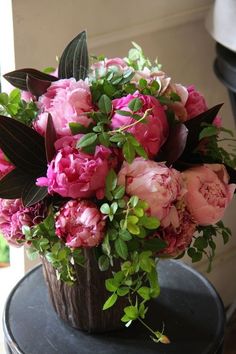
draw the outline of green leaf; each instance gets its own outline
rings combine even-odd
[[[141,78],[139,81],[139,86],[142,90],[143,89],[147,87],[147,81],[145,79]]]
[[[117,253],[122,259],[126,260],[128,256],[128,250],[127,245],[125,241],[122,240],[124,239],[119,238],[115,240],[115,249]]]
[[[62,54],[59,62],[58,75],[60,79],[70,78],[74,77],[77,81],[81,79],[84,80],[87,76],[89,64],[86,33],[87,32],[83,31],[76,36],[66,47]]]
[[[133,224],[137,224],[139,220],[137,216],[133,215],[129,215],[127,219],[127,222]]]
[[[14,89],[10,92],[9,97],[9,99],[10,103],[14,103],[18,105],[21,99],[21,93],[19,89]],[[1,97],[1,93],[0,95]]]
[[[53,67],[47,67],[43,69],[43,72],[47,74],[49,74],[54,73],[56,69]]]
[[[114,280],[113,278],[108,278],[110,279],[106,279],[105,284],[106,289],[111,292],[113,292],[117,290],[119,286],[119,283]]]
[[[207,248],[208,244],[207,240],[203,237],[197,237],[199,238],[195,239],[193,246],[200,250],[202,250],[206,248]]]
[[[138,110],[142,108],[143,104],[141,100],[139,98],[135,98],[131,100],[128,105],[129,109],[133,112],[137,112]]]
[[[138,318],[139,314],[137,307],[133,306],[127,306],[129,307],[125,307],[124,310],[124,311],[126,315],[130,320],[134,320]]]
[[[144,214],[144,210],[142,208],[136,207],[135,206],[134,210],[133,210],[135,215],[140,218],[141,216],[142,218]]]
[[[229,240],[229,235],[226,231],[222,230],[222,235],[224,244],[226,244]]]
[[[81,133],[85,134],[86,132],[87,134],[88,129],[83,125],[79,123],[74,122],[70,122],[72,123],[69,123],[69,127],[71,131],[72,134],[75,135]]]
[[[113,216],[115,214],[118,208],[118,206],[117,202],[113,202],[111,205],[110,209],[111,209]]]
[[[139,200],[138,196],[134,195],[130,198],[129,202],[134,209],[137,205],[139,201]]]
[[[121,287],[117,289],[117,295],[120,296],[124,296],[128,294],[129,292],[129,287]]]
[[[110,266],[109,258],[105,255],[101,255],[103,256],[100,256],[98,260],[98,264],[100,271],[105,271],[109,269],[109,264]]]
[[[86,134],[78,141],[77,146],[78,148],[82,148],[92,145],[97,139],[97,134],[93,133],[88,133]]]
[[[39,251],[37,250],[32,246],[30,248],[26,248],[26,252],[29,259],[31,260],[35,260],[39,255]]]
[[[104,93],[99,100],[98,105],[99,108],[101,112],[108,114],[112,111],[112,103],[111,99],[106,95]]]
[[[105,310],[113,306],[116,302],[118,297],[117,294],[113,293],[106,301],[103,306],[103,310]]]
[[[140,223],[146,228],[150,230],[154,230],[158,228],[160,225],[160,221],[155,217],[150,217],[144,216],[140,219]]]
[[[105,203],[101,205],[100,210],[103,214],[109,214],[110,212],[110,207],[108,203]]]
[[[218,129],[217,127],[212,125],[212,126],[205,127],[200,133],[199,136],[199,140],[200,140],[207,137],[213,136],[218,134]]]
[[[140,231],[140,230],[139,226],[136,225],[128,222],[127,225],[128,230],[131,234],[135,235],[139,235]]]
[[[144,286],[140,288],[139,288],[137,292],[144,300],[149,300],[150,298],[150,288]]]
[[[0,93],[0,104],[4,106],[6,106],[8,103],[8,95],[5,93]]]
[[[127,116],[129,117],[133,114],[131,112],[122,110],[116,110],[116,114],[117,113],[122,116]]]
[[[126,230],[120,230],[119,233],[120,239],[121,237],[124,241],[128,241],[132,239],[132,237],[128,231]]]
[[[114,170],[112,169],[111,169],[108,174],[106,178],[106,188],[108,191],[112,191],[116,188],[117,182],[117,176]]]
[[[137,154],[138,155],[144,158],[144,159],[148,159],[148,156],[144,148],[140,145],[141,146],[137,146],[136,145],[135,150]]]
[[[124,196],[125,192],[125,187],[121,185],[116,188],[115,189],[113,193],[114,198],[116,199],[120,199]]]
[[[98,140],[99,138],[99,143],[104,146],[108,147],[110,144],[109,139],[109,135],[105,132],[100,133],[102,134],[99,134]]]

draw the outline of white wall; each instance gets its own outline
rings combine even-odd
[[[205,96],[210,106],[220,102],[225,102],[222,112],[225,124],[234,129],[234,123],[226,90],[215,77],[211,66],[215,55],[213,42],[206,32],[203,20],[212,1],[208,0],[150,0],[141,1],[135,0],[126,1],[104,0],[87,0],[86,3],[78,0],[13,0],[13,4],[15,63],[17,68],[24,67],[35,67],[39,69],[49,65],[55,65],[55,56],[60,54],[69,40],[83,29],[87,28],[90,52],[94,54],[105,54],[109,56],[125,56],[132,40],[138,42],[143,48],[148,56],[154,58],[158,55],[159,60],[163,65],[164,70],[178,82],[185,84],[194,84]],[[236,203],[235,199],[225,218],[233,231],[233,237],[227,247],[223,247],[220,241],[214,269],[209,276],[227,304],[236,296],[236,284],[233,271],[236,265],[236,226],[234,218]],[[206,267],[203,262],[195,266],[203,272]]]

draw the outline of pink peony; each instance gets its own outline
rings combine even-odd
[[[169,98],[171,98],[171,94],[176,94],[180,97],[180,101],[175,101],[174,103],[168,104],[168,106],[175,114],[178,119],[182,122],[186,121],[188,118],[187,110],[186,110],[185,106],[188,99],[188,91],[186,87],[180,84],[170,84],[166,91],[165,90],[165,95]]]
[[[141,122],[136,124],[130,128],[127,129],[127,131],[134,135],[134,136],[144,148],[150,158],[154,157],[158,152],[160,148],[166,140],[168,135],[168,125],[166,116],[163,108],[157,100],[157,99],[153,97],[140,94],[137,92],[132,95],[128,95],[124,97],[117,99],[113,100],[113,104],[114,110],[122,110],[130,112],[128,105],[133,98],[138,98],[142,101],[143,105],[141,109],[137,113],[142,117],[147,109],[153,109],[148,115],[146,119],[146,123]],[[135,122],[133,118],[121,115],[115,111],[112,118],[111,125],[113,130],[117,129],[123,126],[129,125]]]
[[[92,73],[92,77],[99,78],[103,77],[110,71],[116,72],[117,74],[121,74],[128,69],[128,67],[126,63],[123,59],[119,58],[114,58],[108,59],[106,58],[102,61],[101,61],[94,63],[91,67]]]
[[[65,137],[58,140],[55,144],[56,149],[58,149],[57,153],[55,157],[48,166],[47,177],[42,177],[38,178],[37,183],[38,186],[47,186],[49,193],[55,192],[64,197],[77,198],[89,198],[95,196],[100,199],[104,197],[105,180],[109,170],[109,159],[111,152],[109,149],[101,145],[97,146],[94,154],[88,154],[81,151],[76,148],[76,143],[78,139],[78,136]]]
[[[156,68],[154,68],[156,69],[151,71],[149,68],[145,67],[144,67],[142,71],[135,71],[135,74],[131,80],[131,84],[132,83],[138,84],[141,78],[142,79],[146,80],[148,84],[155,80],[156,81],[158,82],[159,86],[157,93],[162,94],[163,94],[169,85],[171,78],[166,75],[166,73]]]
[[[34,128],[42,135],[45,133],[47,123],[48,113],[52,115],[53,120],[56,131],[59,136],[72,135],[69,127],[69,123],[73,122],[81,124],[87,128],[92,121],[85,113],[91,111],[92,103],[91,93],[87,82],[81,80],[77,81],[73,78],[70,79],[63,79],[52,83],[45,94],[40,97],[39,105],[41,110],[41,112],[34,124]]]
[[[181,199],[183,192],[181,174],[175,169],[166,167],[163,163],[159,163],[141,158],[137,158],[130,164],[125,162],[118,175],[118,183],[125,186],[127,194],[131,196],[134,195],[138,196],[141,200],[145,200],[148,204],[150,209],[150,214],[157,217],[160,221],[165,223],[165,225],[172,222],[172,220],[165,221],[170,212],[174,207],[173,205],[179,197]],[[175,218],[175,213],[172,212],[173,217]]]
[[[42,221],[45,215],[45,209],[42,203],[38,203],[31,207],[24,207],[20,199],[0,199],[0,229],[4,236],[10,244],[16,246],[20,246],[24,240],[24,236],[22,232],[22,226],[28,226],[30,227]]]
[[[183,172],[182,174],[187,186],[187,192],[185,195],[185,201],[188,209],[196,223],[204,226],[216,223],[223,217],[226,208],[229,204],[233,196],[236,185],[234,184],[228,184],[229,180],[229,177],[224,166],[219,164],[206,164],[201,166],[191,168]]]
[[[194,86],[192,85],[187,88],[188,92],[188,98],[185,107],[187,111],[187,115],[188,115],[187,119],[190,119],[206,111],[208,108],[206,104],[206,102],[204,98],[201,94],[200,92],[196,91]]]
[[[56,216],[55,229],[56,227],[56,233],[58,237],[65,241],[66,245],[73,248],[82,247],[92,247],[96,246],[100,243],[103,238],[104,234],[105,222],[101,213],[97,208],[95,204],[89,201],[70,200],[60,209]]]
[[[35,96],[29,92],[27,91],[21,91],[21,99],[25,101],[26,102],[30,102],[35,100]]]
[[[9,162],[1,149],[0,150],[0,179],[2,178],[14,169],[14,167],[11,162]]]
[[[165,228],[161,227],[153,234],[153,237],[157,237],[163,240],[167,245],[165,249],[158,253],[158,256],[176,257],[186,250],[191,243],[193,235],[196,229],[196,224],[194,223],[190,214],[185,208],[177,209],[178,215],[178,219],[179,221],[177,226],[175,228],[172,224]]]

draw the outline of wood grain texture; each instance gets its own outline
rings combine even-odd
[[[93,250],[84,250],[85,260],[85,267],[75,266],[76,276],[76,282],[72,287],[57,279],[55,270],[49,262],[44,257],[42,260],[44,275],[48,288],[50,297],[55,310],[59,316],[73,327],[79,329],[87,331],[90,333],[110,331],[123,327],[123,324],[120,320],[123,315],[123,309],[127,304],[125,298],[119,298],[113,307],[104,311],[102,309],[104,303],[111,294],[105,288],[105,279],[106,279],[112,276],[111,271],[101,272],[98,267],[96,259]]]

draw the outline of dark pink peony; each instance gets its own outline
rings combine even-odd
[[[94,154],[88,154],[79,150],[75,147],[79,136],[70,137],[65,137],[58,140],[55,145],[58,150],[55,157],[48,166],[47,177],[42,177],[38,178],[37,183],[38,186],[48,186],[48,192],[52,194],[54,192],[64,197],[77,198],[88,198],[96,196],[99,199],[104,198],[105,180],[109,170],[109,159],[111,152],[109,149],[101,145],[96,147]]]
[[[190,168],[182,173],[183,177],[186,181],[187,191],[185,195],[185,201],[188,209],[196,223],[204,226],[213,224],[217,222],[222,218],[227,207],[232,199],[236,186],[235,184],[228,184],[229,180],[229,177],[224,166],[219,164],[206,164],[201,166]]]
[[[187,119],[190,119],[204,112],[208,109],[205,99],[201,93],[195,90],[195,87],[192,85],[187,88],[188,92],[188,98],[186,103],[185,108],[187,112]]]
[[[129,94],[125,97],[113,100],[113,104],[114,110],[122,110],[130,112],[128,105],[133,98],[138,98],[142,101],[143,105],[141,109],[137,113],[142,117],[147,109],[152,109],[148,115],[146,119],[146,123],[140,122],[126,130],[134,135],[134,136],[144,148],[150,158],[154,157],[158,152],[160,148],[166,140],[168,135],[168,125],[166,115],[163,108],[155,97],[140,94],[137,92],[132,95]],[[115,112],[112,117],[111,126],[113,130],[115,130],[121,127],[129,125],[135,122],[133,118],[125,116],[120,115],[119,113]]]
[[[40,97],[39,104],[41,112],[34,124],[34,128],[41,134],[44,135],[47,123],[48,114],[49,112],[52,116],[55,128],[58,136],[72,135],[69,127],[69,123],[74,122],[79,123],[86,127],[93,121],[84,113],[91,111],[92,105],[92,101],[90,89],[87,82],[82,80],[77,81],[73,78],[70,79],[63,79],[52,83],[45,94]]]
[[[56,216],[56,220],[55,224],[56,232],[57,236],[65,242],[67,246],[72,248],[83,247],[93,247],[98,245],[102,241],[104,234],[105,223],[104,219],[102,215],[95,204],[89,201],[71,200],[62,207],[60,209]]]
[[[135,195],[148,203],[151,215],[156,217],[165,225],[173,222],[176,223],[176,213],[171,209],[174,209],[174,202],[181,198],[184,192],[182,182],[181,174],[175,169],[166,167],[163,163],[159,163],[141,158],[137,158],[130,164],[125,162],[118,175],[118,183],[125,186],[126,192],[129,196]]]
[[[0,199],[0,229],[3,235],[7,240],[9,244],[16,246],[20,246],[24,240],[24,236],[22,232],[22,226],[28,226],[30,227],[42,221],[45,216],[45,207],[40,203],[35,204],[34,206],[28,207],[24,207],[20,199],[16,199],[12,200],[8,199]]]
[[[153,234],[153,237],[157,237],[163,240],[166,244],[166,248],[159,252],[158,256],[172,257],[176,257],[186,250],[191,243],[193,235],[196,230],[196,225],[192,219],[191,214],[184,208],[176,209],[178,214],[178,225],[175,226],[172,224],[165,228],[161,227]]]
[[[0,179],[2,178],[10,172],[15,168],[12,164],[12,163],[8,161],[2,150],[0,148]]]

